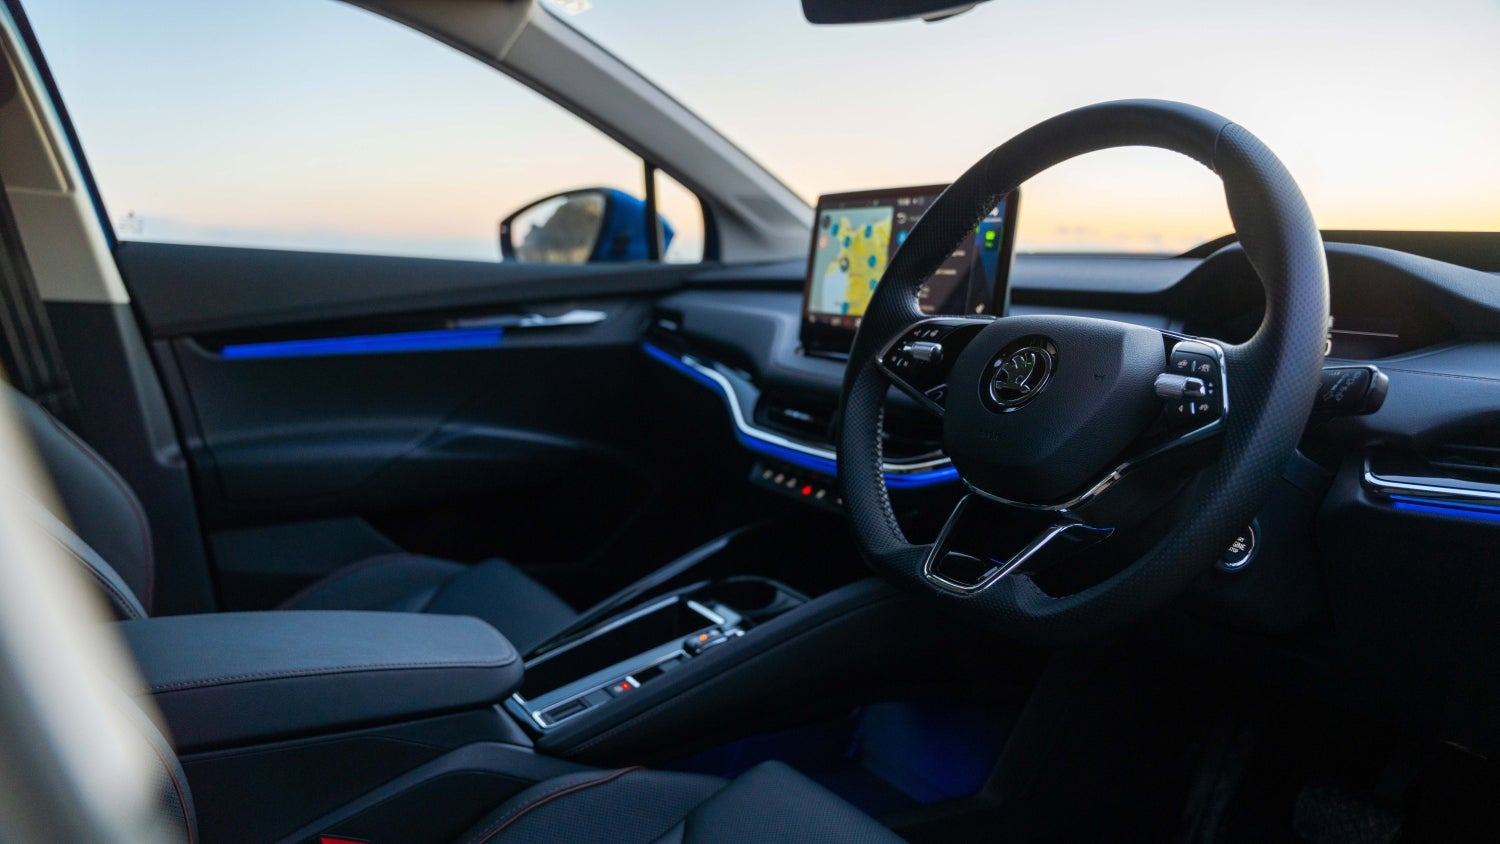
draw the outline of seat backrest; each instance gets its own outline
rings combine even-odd
[[[23,451],[28,434],[8,416],[13,406],[37,442],[51,451],[42,463],[78,474],[108,473],[102,461],[85,470],[67,461],[98,459],[51,424],[46,415],[0,382],[0,609],[0,745],[8,797],[0,837],[45,841],[110,841],[196,844],[198,837],[193,801],[181,762],[153,718],[153,703],[143,678],[124,661],[130,656],[114,625],[100,624],[102,616],[67,566],[70,556],[110,598],[118,613],[124,606],[140,617],[145,613],[130,588],[53,511],[61,507]],[[139,521],[120,517],[119,488],[108,478],[97,502],[65,485],[71,504],[94,530],[134,530]],[[118,526],[100,517],[101,508],[122,522]],[[96,536],[102,544],[113,537],[106,533]]]
[[[154,764],[151,768],[152,780],[151,785],[156,801],[157,826],[159,839],[164,844],[198,844],[197,822],[193,801],[186,774],[172,746],[146,714],[131,700],[122,696],[119,703],[130,725],[134,727],[139,738],[147,747]]]
[[[92,579],[102,587],[117,617],[128,618],[151,612],[154,587],[154,558],[150,528],[143,506],[125,480],[85,442],[34,401],[0,381],[0,390],[15,408],[34,442],[38,454],[51,477],[63,512],[53,512],[52,516],[71,525],[81,543],[67,541],[66,532],[43,527],[88,571]],[[111,573],[115,582],[127,586],[134,605],[110,587]],[[97,569],[102,563],[109,572]]]

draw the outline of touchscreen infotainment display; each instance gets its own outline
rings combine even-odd
[[[872,295],[889,263],[923,214],[947,185],[926,186],[824,195],[818,201],[805,287],[802,338],[803,349],[810,352],[846,353]],[[969,233],[918,291],[918,305],[923,313],[953,315],[1003,312],[1007,299],[1007,284],[1013,249],[1012,237],[1019,199],[1018,192],[1009,195]]]

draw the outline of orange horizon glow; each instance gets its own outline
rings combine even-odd
[[[1111,0],[994,0],[948,22],[812,28],[792,0],[742,4],[654,0],[593,0],[591,10],[566,20],[638,68],[760,161],[811,206],[819,193],[949,181],[989,149],[1032,123],[1072,107],[1123,97],[1159,97],[1203,104],[1245,125],[1284,158],[1324,229],[1500,230],[1500,20],[1500,5],[1489,0],[1436,0],[1417,9],[1395,0],[1274,0],[1250,6],[1213,0],[1143,0],[1126,10]],[[496,260],[497,220],[543,195],[586,186],[614,187],[640,195],[640,161],[609,139],[499,73],[398,24],[331,0],[154,0],[132,5],[92,0],[30,0],[26,5],[75,123],[112,219],[128,238]],[[1232,231],[1217,178],[1195,162],[1154,150],[1115,150],[1065,163],[1024,185],[1017,249],[1175,253]],[[663,194],[662,209],[686,240],[703,238],[692,199],[677,189]]]

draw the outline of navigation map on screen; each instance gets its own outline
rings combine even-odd
[[[820,313],[856,316],[863,314],[889,260],[894,206],[867,207],[824,212],[819,219],[813,265],[813,301],[809,303],[810,309]]]

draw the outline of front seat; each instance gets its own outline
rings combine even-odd
[[[287,600],[280,609],[361,610],[470,615],[494,625],[523,654],[573,623],[579,613],[545,587],[502,559],[468,565],[409,553],[391,553],[356,562],[332,573]],[[119,619],[149,616],[153,603],[154,565],[150,525],[142,505],[129,485],[96,451],[35,402],[6,384],[2,389],[19,412],[55,485],[63,512],[51,515],[70,524],[87,549],[64,538],[56,538],[102,589]]]
[[[507,799],[456,840],[455,844],[705,844],[901,844],[901,838],[853,806],[780,762],[765,762],[730,781],[705,775],[645,770],[639,767],[574,773],[541,782]],[[125,702],[128,717],[160,764],[156,793],[162,839],[192,844],[200,841],[192,797],[184,770],[165,738],[138,708]],[[319,834],[320,841],[364,841],[370,834],[364,829],[345,831],[336,826]]]

